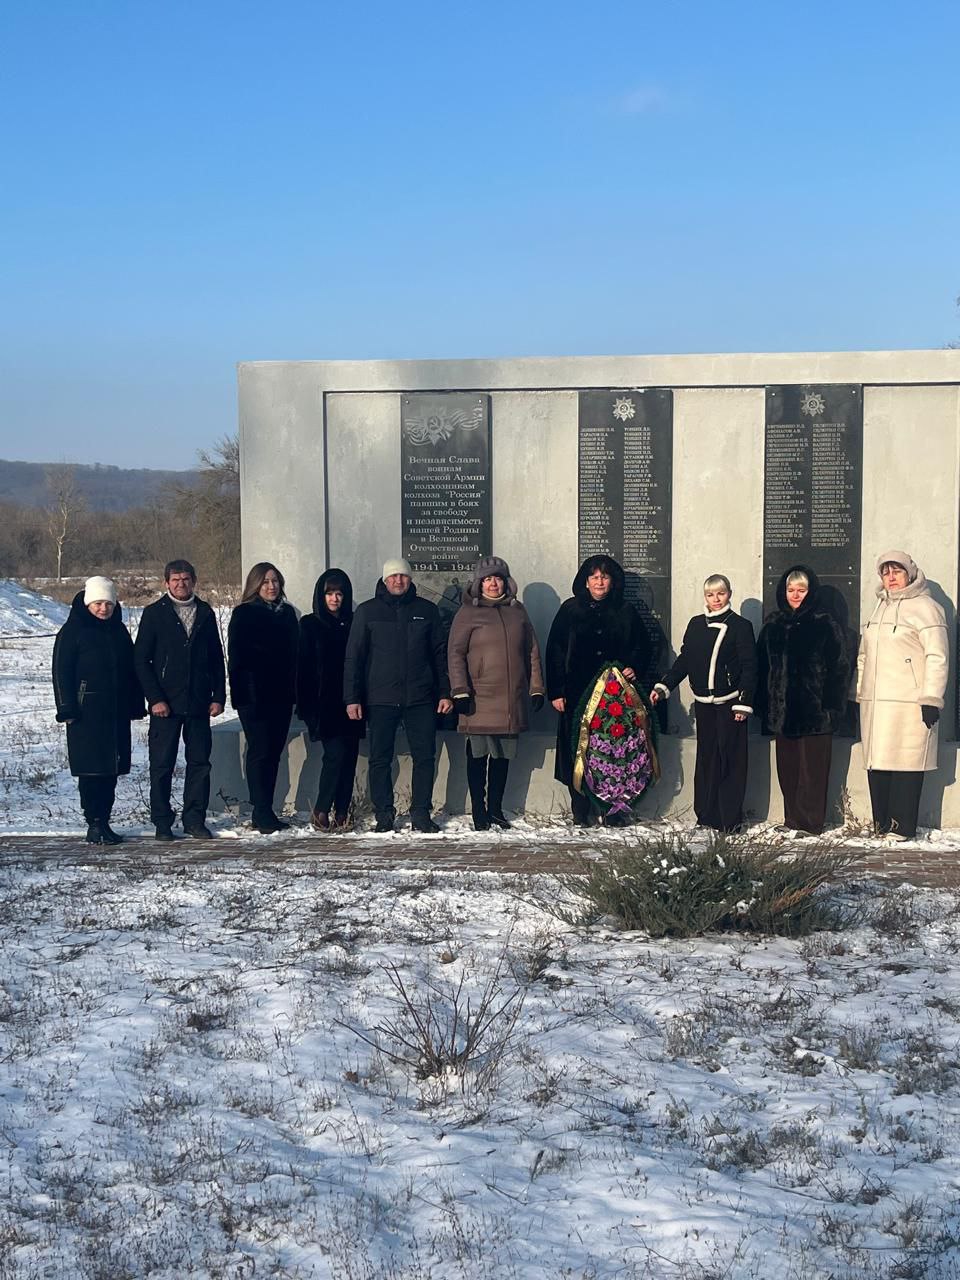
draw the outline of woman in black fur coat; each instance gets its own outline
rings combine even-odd
[[[592,819],[590,800],[573,788],[573,756],[572,741],[573,719],[582,696],[603,665],[617,663],[629,681],[645,670],[649,653],[649,641],[638,611],[624,599],[625,574],[621,566],[608,555],[594,555],[585,560],[573,581],[573,596],[562,603],[552,623],[545,654],[547,696],[559,714],[554,776],[569,787],[574,824],[588,826]]]
[[[252,826],[261,833],[272,834],[289,826],[275,815],[273,804],[280,760],[288,735],[295,697],[298,624],[294,608],[284,599],[284,577],[272,563],[262,562],[253,566],[247,577],[241,602],[232,612],[228,630],[228,670],[231,699],[241,721],[247,745],[246,768],[249,797],[253,807]]]
[[[762,719],[763,733],[775,736],[777,773],[784,800],[784,828],[820,835],[824,826],[833,734],[838,730],[847,705],[851,674],[849,656],[843,633],[835,619],[819,607],[820,582],[812,569],[798,564],[785,572],[777,587],[778,610],[767,617],[758,639],[758,676],[755,706]]]
[[[343,695],[345,650],[353,616],[353,597],[351,580],[344,571],[330,567],[319,577],[315,585],[312,612],[301,617],[297,675],[297,713],[307,726],[311,741],[323,743],[323,758],[317,798],[310,821],[317,830],[327,831],[334,825],[340,829],[348,825],[363,722],[347,718]]]
[[[665,698],[687,677],[693,691],[697,739],[694,790],[694,809],[699,825],[725,832],[739,831],[743,820],[742,810],[747,778],[747,716],[751,714],[756,680],[756,644],[751,623],[731,610],[731,583],[725,575],[715,573],[703,582],[705,609],[689,621],[676,662],[649,694],[652,705]]]

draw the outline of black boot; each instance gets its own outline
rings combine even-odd
[[[504,758],[496,758],[491,756],[489,762],[488,797],[488,816],[491,824],[503,829],[510,829],[511,824],[504,815],[502,805],[509,767],[509,760]]]
[[[597,815],[593,810],[588,798],[571,787],[569,788],[573,826],[581,828],[587,828],[597,824]]]
[[[109,822],[109,815],[98,820],[98,825],[101,837],[101,842],[105,844],[117,844],[123,842],[123,837],[111,829]]]
[[[96,818],[88,821],[88,827],[86,837],[86,842],[94,844],[116,844],[122,842],[123,838],[111,829],[108,818]]]
[[[475,759],[468,741],[466,755],[468,787],[470,794],[474,829],[478,831],[489,830],[490,826],[486,805],[487,755]]]

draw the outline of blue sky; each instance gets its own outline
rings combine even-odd
[[[235,363],[240,360],[936,347],[960,336],[960,3],[608,3],[362,4],[7,0],[0,15],[3,185],[0,219],[0,457],[182,467],[236,424]]]

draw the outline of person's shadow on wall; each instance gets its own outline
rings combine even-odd
[[[847,599],[839,589],[830,584],[820,584],[818,605],[836,621],[844,636],[844,651],[848,669],[848,699],[840,724],[834,735],[827,798],[827,821],[836,820],[842,825],[847,817],[848,778],[852,748],[859,735],[859,720],[855,694],[857,653],[859,646],[859,634],[850,625],[850,613]]]
[[[938,582],[928,579],[927,584],[932,598],[944,611],[946,620],[949,656],[948,681],[940,723],[939,743],[953,742],[958,738],[956,667],[957,614],[955,606]],[[941,828],[944,791],[955,783],[957,754],[955,749],[945,751],[940,749],[937,770],[925,774],[921,799],[920,820],[922,825],[937,829]]]
[[[545,692],[543,709],[536,713],[530,708],[528,731],[519,737],[517,758],[511,763],[505,799],[507,809],[525,813],[532,775],[544,768],[548,751],[554,747],[556,738],[557,714],[547,699]],[[540,652],[543,677],[546,686],[546,645],[552,623],[562,601],[553,586],[542,582],[532,582],[525,585],[521,593],[521,600],[529,616],[536,635]]]
[[[772,779],[771,770],[772,738],[762,735],[760,717],[755,715],[750,718],[749,734],[750,738],[747,786],[744,803],[745,817],[763,821],[769,820]],[[761,600],[753,597],[746,597],[739,606],[740,614],[751,623],[756,639],[764,622],[764,608]]]
[[[299,737],[303,760],[298,777],[295,798],[295,807],[297,812],[312,812],[317,796],[323,756],[323,747],[320,741],[312,742],[306,727],[294,716],[290,737],[281,762],[281,767],[286,762],[289,771],[290,752],[294,749],[294,739]]]

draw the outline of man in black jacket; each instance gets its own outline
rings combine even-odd
[[[217,620],[210,606],[195,595],[196,572],[187,560],[173,560],[165,566],[166,595],[144,609],[135,644],[135,669],[150,708],[149,745],[151,816],[158,840],[173,841],[172,825],[176,815],[170,804],[172,778],[182,733],[186,760],[182,821],[185,834],[204,839],[212,837],[205,823],[210,788],[211,718],[222,714],[225,701],[225,677],[223,653]]]
[[[393,831],[396,816],[391,773],[397,728],[403,723],[412,756],[411,825],[415,831],[434,834],[440,830],[431,817],[435,753],[435,716],[452,711],[447,673],[446,642],[437,606],[417,596],[410,564],[401,558],[386,561],[374,598],[357,606],[347,644],[344,671],[344,699],[349,719],[358,720],[366,713],[369,735],[369,784],[378,832]]]

